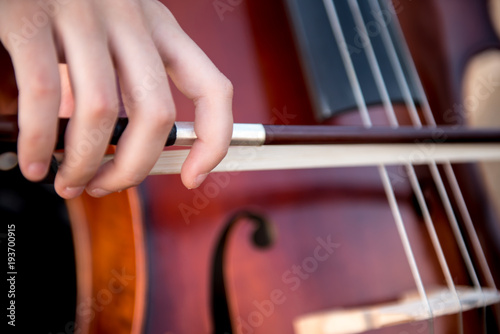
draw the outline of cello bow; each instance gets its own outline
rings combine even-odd
[[[346,167],[402,163],[421,164],[435,161],[468,162],[482,160],[500,160],[500,130],[495,128],[467,129],[451,126],[418,128],[406,126],[396,128],[386,127],[355,127],[311,125],[290,125],[234,124],[231,145],[226,158],[213,170],[217,172],[307,168]],[[18,132],[16,115],[0,115],[0,139],[6,147],[0,149],[4,153],[0,158],[0,169],[10,169],[17,164],[13,151]],[[178,173],[190,150],[163,151],[150,174],[154,175]],[[197,138],[192,122],[177,122],[171,130],[165,146],[191,146]],[[110,142],[113,145],[117,143],[128,123],[128,118],[119,118],[116,123]],[[57,149],[64,149],[64,135],[68,120],[60,119]],[[58,164],[62,162],[64,154],[60,152],[54,154]],[[113,154],[104,156],[103,163],[113,159]]]

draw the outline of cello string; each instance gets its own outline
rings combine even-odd
[[[402,94],[411,119],[415,127],[420,128],[422,127],[415,104],[411,95],[410,89],[397,55],[395,47],[389,34],[387,24],[381,16],[381,9],[377,0],[369,0],[371,11],[379,24],[381,36],[390,60],[392,67],[395,72],[398,85]],[[413,166],[407,165],[407,170],[412,187],[416,195],[423,214],[424,220],[444,275],[448,286],[452,293],[459,307],[459,315],[460,333],[463,333],[463,314],[462,305],[455,286],[438,237],[431,217]],[[386,87],[384,85],[384,91],[387,91]],[[394,112],[392,108],[390,112]]]
[[[357,0],[348,0],[349,7],[356,24],[356,27],[364,37],[366,50],[365,54],[367,59],[375,81],[377,89],[381,97],[383,106],[389,121],[389,125],[396,129],[399,125],[392,106],[389,95],[385,87],[384,79],[382,75],[376,58],[373,49],[358,3]]]
[[[381,38],[383,42],[393,69],[395,73],[398,86],[402,94],[406,106],[410,112],[409,113],[412,122],[416,128],[421,128],[422,126],[416,107],[416,105],[413,100],[409,85],[405,76],[394,45],[388,31],[387,23],[382,19],[382,10],[378,2],[374,0],[369,0],[369,5],[374,16],[379,24],[380,30],[379,30]],[[390,19],[395,19],[392,15]]]
[[[433,162],[430,166],[433,177],[436,183],[446,211],[449,218],[452,223],[452,227],[454,232],[457,236],[457,241],[462,252],[467,266],[469,270],[472,279],[476,287],[480,287],[477,277],[468,252],[458,227],[458,223],[454,214],[447,194],[445,190],[443,182],[437,169],[437,165]],[[409,104],[407,99],[406,101],[405,101],[407,105],[411,105],[414,107],[409,108],[410,114],[415,121],[417,121],[416,126],[421,127],[422,125],[415,108],[413,100]],[[395,53],[394,45],[392,45],[392,48],[387,48],[389,52],[389,49]],[[402,75],[402,71],[400,65],[399,68],[401,71],[400,75]],[[388,32],[383,29],[381,30],[384,31],[388,34]],[[385,24],[381,26],[386,28]]]
[[[380,30],[380,35],[390,60],[392,67],[395,72],[399,88],[403,95],[405,103],[413,123],[416,128],[421,128],[422,126],[416,107],[416,105],[411,95],[409,85],[405,76],[393,42],[389,34],[388,28],[381,15],[382,10],[377,0],[369,0],[371,11],[379,24]],[[460,333],[463,333],[463,308],[454,283],[440,243],[431,217],[419,184],[414,168],[408,166],[408,170],[409,178],[421,208],[427,228],[429,234],[434,247],[443,272],[448,286],[454,296],[459,307],[459,315]],[[383,88],[386,92],[386,87]]]
[[[360,114],[362,121],[364,127],[369,128],[373,126],[371,119],[368,113],[367,107],[356,72],[355,72],[353,63],[351,57],[345,50],[347,50],[347,46],[338,17],[338,15],[333,0],[323,0],[323,1],[332,30],[337,42],[348,78],[356,103],[360,111]]]
[[[457,181],[456,176],[452,168],[451,163],[448,162],[444,164],[444,169],[452,190],[455,195],[455,199],[458,204],[459,210],[463,218],[465,227],[470,238],[475,252],[480,263],[481,270],[484,275],[488,285],[496,290],[497,288],[483,250],[476,231],[473,225],[472,219],[471,217],[461,190]]]
[[[487,332],[485,295],[479,282],[475,270],[464,242],[456,220],[456,216],[453,212],[449,198],[444,186],[442,179],[435,162],[429,166],[443,202],[453,230],[458,244],[465,260],[470,275],[474,281],[474,285],[481,295],[483,300],[482,314],[483,322],[483,331]],[[464,219],[465,225],[472,243],[475,254],[478,255],[480,267],[490,286],[496,288],[491,272],[485,258],[484,253],[478,239],[469,213],[450,162],[448,160],[444,165],[446,175],[459,208],[460,213]],[[420,97],[423,102],[424,116],[431,127],[436,127],[436,123],[433,115],[426,95],[424,91],[407,45],[405,43],[400,25],[398,20],[395,16],[393,7],[392,16],[396,22],[397,33],[399,33],[399,38],[402,42],[403,48],[413,81],[419,92]],[[400,60],[396,53],[395,47],[390,37],[387,26],[383,24],[381,15],[378,20],[382,28],[382,37],[387,48],[391,54],[391,62],[397,70],[399,85],[403,84],[405,90],[409,93],[409,87],[403,72]],[[409,100],[411,108],[407,108],[414,123],[419,129],[422,125],[416,109],[415,103],[413,99],[407,99],[408,94],[404,93],[407,106]],[[381,10],[380,4],[376,1],[370,0],[372,7],[377,7],[379,14]],[[463,317],[461,310],[460,317],[460,329],[463,333]]]
[[[388,176],[387,170],[384,165],[379,165],[378,168],[389,203],[404,250],[418,291],[429,316],[429,321],[432,325],[430,327],[433,333],[433,316],[430,304],[416,262],[403,222],[401,213],[397,204],[394,192]],[[340,24],[339,19],[333,0],[322,0],[325,7],[330,24],[340,50],[341,55],[348,77],[364,126],[368,128],[373,126],[368,112],[366,103],[350,56],[347,51],[345,38]]]
[[[478,258],[481,269],[489,286],[497,290],[492,274],[473,224],[472,220],[451,164],[448,162],[443,164],[446,176],[451,187],[465,226],[471,240],[472,246]],[[408,67],[410,76],[417,90],[417,93],[420,99],[423,112],[426,122],[431,127],[437,127],[437,124],[432,113],[428,99],[424,90],[407,44],[404,39],[402,29],[398,20],[396,18],[395,23],[395,32],[399,35],[405,60]],[[391,12],[395,13],[394,7],[390,1],[386,1],[387,7],[392,8]]]
[[[460,333],[463,333],[463,323],[462,306],[448,266],[431,217],[417,177],[414,168],[411,164],[406,164],[406,169],[413,191],[417,198],[420,207],[422,211],[425,223],[448,286],[454,296],[459,309],[459,323]],[[376,56],[358,3],[354,0],[349,0],[350,7],[357,25],[357,29],[364,35],[366,48],[365,53],[376,82],[378,91],[382,99],[385,112],[392,127],[399,127],[399,125],[393,106],[390,100],[389,94]],[[397,76],[398,83],[407,103],[408,109],[416,112],[411,114],[414,121],[419,121],[416,111],[416,105],[407,102],[411,100],[411,95],[408,87],[405,83],[405,80],[401,80],[401,76]],[[386,50],[390,58],[394,58],[396,54]],[[372,2],[369,4],[373,13],[375,9]],[[394,69],[397,74],[401,74],[398,69]],[[388,49],[386,41],[384,41],[384,46]],[[394,67],[394,59],[390,59]],[[386,27],[383,22],[380,26]]]

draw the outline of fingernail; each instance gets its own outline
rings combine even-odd
[[[103,197],[112,193],[113,192],[109,191],[99,188],[95,188],[95,189],[89,191],[89,194],[94,197]]]
[[[83,186],[79,187],[66,187],[64,190],[64,197],[67,198],[74,198],[78,196],[83,192],[84,188]]]
[[[197,188],[204,182],[208,175],[208,173],[206,174],[201,174],[196,177],[192,188],[191,189]]]
[[[28,165],[27,172],[30,178],[38,179],[44,177],[47,171],[47,164],[46,164],[42,162],[36,162]]]

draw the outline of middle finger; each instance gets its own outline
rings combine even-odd
[[[107,43],[106,34],[98,17],[92,14],[93,9],[89,2],[78,2],[78,6],[67,8],[80,18],[80,24],[74,24],[71,20],[72,15],[65,15],[66,21],[60,22],[57,29],[69,70],[70,79],[75,101],[75,109],[68,126],[65,136],[65,156],[55,181],[56,190],[62,197],[71,198],[80,194],[97,170],[107,147],[118,111],[118,107],[115,76],[112,62]]]

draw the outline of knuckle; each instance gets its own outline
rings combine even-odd
[[[228,98],[232,98],[233,96],[234,88],[232,83],[229,79],[224,76],[222,76],[218,85],[221,88],[219,88],[223,95]]]
[[[113,98],[111,98],[108,94],[102,93],[97,93],[88,99],[84,99],[86,100],[81,102],[84,103],[84,107],[88,116],[93,119],[99,119],[111,116],[115,114],[115,109],[117,109],[117,105]]]
[[[58,78],[52,74],[43,70],[33,74],[28,82],[27,86],[28,92],[33,98],[42,99],[60,94],[60,84]]]
[[[129,187],[137,186],[138,185],[144,180],[148,173],[144,173],[132,171],[123,171],[119,174],[121,175],[120,180],[120,181],[124,186],[124,188]]]
[[[221,160],[227,155],[228,151],[228,145],[222,144],[224,145],[219,145],[216,147],[214,147],[212,151],[215,158],[216,156],[217,160]]]
[[[172,109],[166,108],[164,103],[162,106],[151,109],[148,116],[150,124],[153,128],[152,131],[163,131],[167,128],[172,127],[175,117],[174,113],[166,111]]]
[[[173,117],[172,117],[167,113],[163,112],[163,113],[156,114],[155,119],[155,124],[157,124],[158,129],[163,130],[168,127],[171,127],[173,124]]]
[[[22,143],[31,147],[38,147],[43,148],[52,147],[55,141],[54,135],[48,132],[43,129],[37,129],[31,129],[28,131],[21,131],[21,136]]]

